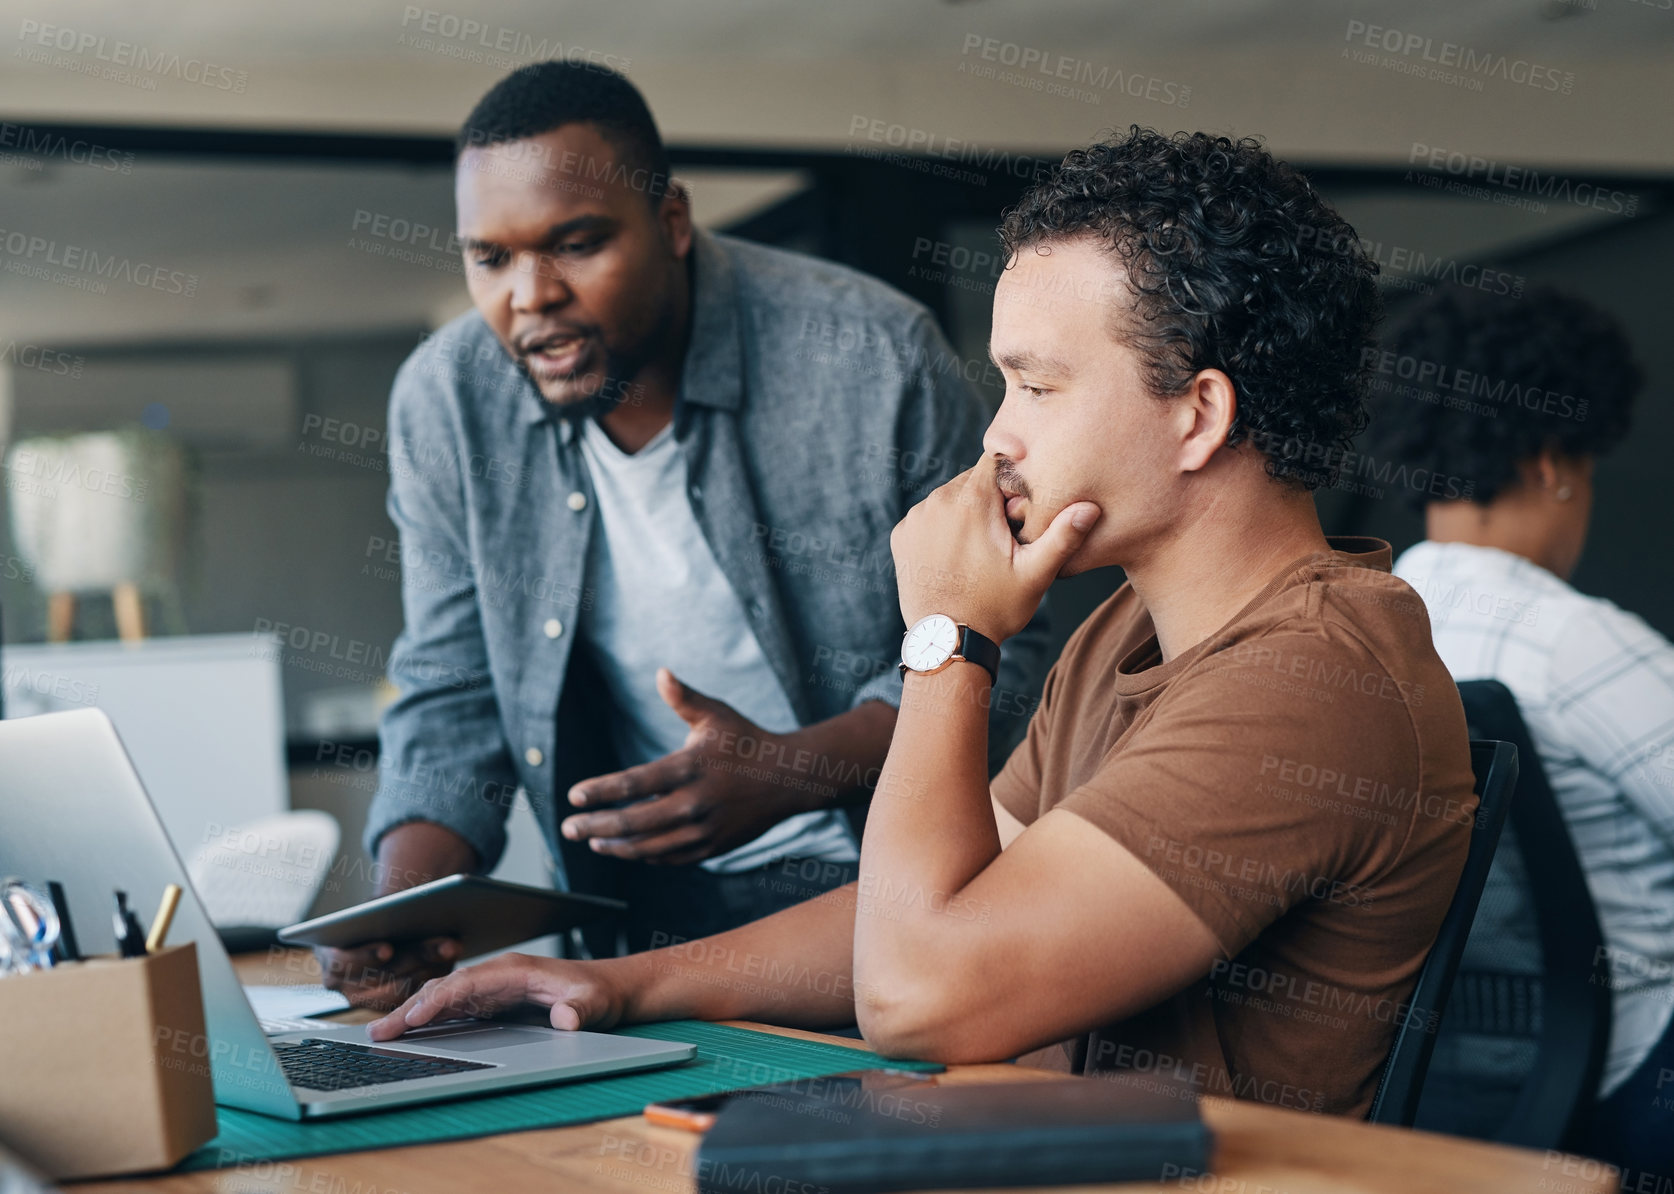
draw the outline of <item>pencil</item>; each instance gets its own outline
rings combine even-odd
[[[179,885],[170,883],[166,886],[161,902],[145,942],[146,953],[156,953],[161,949],[175,914],[183,890]]]

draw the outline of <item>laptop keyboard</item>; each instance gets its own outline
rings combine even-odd
[[[453,1074],[496,1067],[490,1064],[368,1047],[347,1042],[309,1038],[299,1042],[272,1044],[286,1078],[292,1085],[320,1091],[336,1091]]]

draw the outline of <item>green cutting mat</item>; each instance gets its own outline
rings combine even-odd
[[[208,1169],[261,1161],[392,1147],[567,1125],[639,1114],[648,1103],[696,1096],[739,1087],[825,1076],[855,1069],[877,1068],[883,1061],[870,1051],[698,1021],[673,1021],[618,1029],[621,1035],[696,1044],[697,1058],[680,1066],[591,1079],[509,1093],[360,1115],[333,1121],[300,1123],[223,1107],[217,1108],[219,1133],[180,1164],[182,1170]],[[892,1068],[941,1070],[937,1064],[890,1061]]]

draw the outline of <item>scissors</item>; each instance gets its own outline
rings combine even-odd
[[[12,877],[0,882],[0,974],[14,974],[52,967],[51,953],[60,938],[60,922],[50,899],[37,888],[18,878]]]

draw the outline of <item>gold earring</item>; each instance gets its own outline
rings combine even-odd
[[[1563,502],[1569,501],[1573,496],[1573,490],[1569,485],[1565,484],[1558,487],[1555,494],[1556,500]]]

